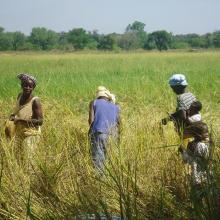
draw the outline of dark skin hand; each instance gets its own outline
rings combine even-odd
[[[181,144],[178,149],[179,152],[182,153],[183,153],[184,148]]]
[[[187,122],[187,115],[186,111],[182,110],[179,110],[174,113],[170,115],[172,116],[170,117],[162,119],[162,121],[161,121],[163,125],[165,125],[170,121],[172,120],[173,117],[174,119],[177,114],[180,120],[185,122],[186,120]],[[171,87],[171,88],[176,95],[180,95],[186,92],[186,87],[182,86],[174,86],[176,87]]]
[[[178,110],[180,111],[177,111],[169,116],[170,117],[164,118],[162,119],[161,122],[164,126],[165,125],[170,121],[171,121],[176,118],[177,115],[178,117],[181,121],[188,122],[188,120],[187,116],[186,111],[182,110]]]
[[[26,120],[17,118],[16,119],[14,114],[13,113],[10,117],[10,120],[14,121],[15,124],[18,123],[18,122],[32,127],[39,126],[43,124],[43,116],[42,107],[39,99],[35,99],[33,102],[32,109],[32,117],[30,120]],[[18,98],[20,98],[20,105],[24,105],[30,101],[33,97],[32,92],[34,89],[34,84],[30,79],[29,81],[23,82],[21,85],[23,92],[20,94],[19,94]]]

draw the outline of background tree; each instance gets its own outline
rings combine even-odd
[[[58,37],[57,33],[51,30],[47,30],[46,28],[35,27],[37,28],[33,28],[29,39],[30,39],[30,42],[38,48],[44,50],[46,50],[51,49],[55,47],[58,41]]]
[[[135,21],[131,24],[129,24],[126,28],[126,32],[143,32],[145,27],[145,24],[139,21]]]
[[[116,48],[116,39],[114,34],[107,34],[109,35],[104,35],[100,36],[100,38],[98,44],[98,49],[105,50],[112,50]]]
[[[86,47],[86,46],[89,42],[89,36],[86,31],[82,28],[75,28],[68,32],[68,42],[72,44],[73,45],[75,49],[82,49]]]
[[[154,36],[151,34],[149,34],[147,39],[145,43],[143,48],[149,50],[157,49],[157,47]]]
[[[12,49],[15,50],[16,50],[23,47],[25,43],[26,38],[24,34],[20,32],[15,32],[11,33],[12,35]]]
[[[190,46],[188,42],[185,37],[185,35],[183,35],[179,34],[181,35],[176,35],[172,36],[172,41],[170,47],[170,48],[175,49],[185,49],[190,48]]]
[[[185,37],[187,41],[192,48],[198,48],[205,47],[205,43],[204,39],[197,34],[187,34]]]
[[[89,41],[87,47],[90,49],[97,49],[100,39],[100,34],[99,36],[98,30],[94,30],[89,32],[88,33],[89,37]]]
[[[220,31],[217,31],[213,33],[213,44],[216,48],[220,48]]]
[[[88,33],[90,38],[97,42],[98,43],[100,39],[100,33],[99,35],[98,30],[95,30],[91,31]]]
[[[204,40],[204,46],[205,48],[209,48],[213,47],[213,35],[210,33],[208,33],[202,36]]]
[[[131,24],[129,24],[126,28],[125,33],[125,37],[122,37],[122,41],[125,40],[125,43],[121,43],[121,45],[126,45],[126,49],[132,49],[143,48],[146,42],[147,38],[147,34],[144,29],[145,28],[145,24],[139,21],[136,21]],[[130,45],[130,48],[127,47]]]
[[[7,32],[4,32],[4,28],[0,27],[0,49],[1,51],[10,50],[12,49],[12,43],[13,39],[12,38],[12,34]]]
[[[140,47],[140,43],[137,35],[136,34],[136,33],[131,32],[127,32],[120,36],[119,40],[118,41],[118,46],[123,49],[127,50],[132,49],[136,49]]]
[[[4,28],[0,26],[0,34],[4,32]]]
[[[30,36],[26,36],[22,33],[18,31],[14,32],[5,32],[4,28],[0,27],[0,51],[13,50],[47,50],[55,48],[63,50],[83,49],[85,48],[90,49],[113,50],[117,50],[120,48],[124,50],[140,49],[141,48],[149,50],[156,49],[160,50],[175,49],[204,48],[220,48],[220,31],[209,33],[203,35],[195,34],[185,34],[173,35],[165,31],[157,31],[147,34],[145,30],[145,24],[139,21],[135,21],[127,26],[123,34],[114,33],[105,35],[103,34],[99,34],[97,30],[88,32],[82,28],[75,28],[67,32],[63,32],[57,33],[51,30],[44,28],[36,27],[32,29]]]
[[[56,48],[60,50],[65,50],[70,51],[74,49],[73,45],[72,44],[68,42],[68,33],[66,32],[61,32],[56,34],[58,35],[58,40]]]
[[[155,44],[158,50],[167,50],[169,47],[171,43],[172,35],[169,33],[163,30],[161,31],[156,31],[152,33],[151,32],[150,38],[149,36],[150,42],[151,44]]]

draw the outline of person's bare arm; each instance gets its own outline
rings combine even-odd
[[[119,132],[119,136],[121,134],[122,128],[122,123],[120,113],[120,109],[118,115],[117,125]]]
[[[177,120],[178,119],[182,121],[186,121],[187,115],[186,116],[186,111],[182,110],[179,110],[174,113],[170,115],[171,120],[174,120],[172,119]]]
[[[120,109],[119,107],[117,119],[117,123],[118,137],[118,143],[119,145],[121,141],[122,127],[122,122],[120,113]]]
[[[89,118],[88,121],[90,127],[91,125],[94,120],[94,112],[93,105],[94,101],[91,101],[89,105]]]
[[[180,118],[183,119],[181,120],[185,122],[187,118],[187,115],[185,110],[180,110],[178,111]]]
[[[38,126],[43,124],[43,113],[41,104],[39,99],[35,99],[33,103],[32,109],[33,113],[32,117],[31,122],[33,125],[38,125]]]

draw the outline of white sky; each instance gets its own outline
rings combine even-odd
[[[140,21],[146,24],[145,31],[150,32],[157,30],[166,30],[175,34],[184,33],[197,33],[201,34],[220,30],[220,0],[0,0],[0,26],[4,27],[7,31],[21,31],[29,35],[33,27],[45,27],[57,31],[68,31],[74,28],[81,27],[87,30],[97,30],[101,33],[109,33],[114,32],[119,33],[123,33],[127,25],[136,20]]]

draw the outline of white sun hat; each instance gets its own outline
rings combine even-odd
[[[108,98],[111,102],[115,103],[116,99],[115,101],[115,95],[110,92],[107,88],[103,86],[99,86],[97,89],[96,94],[97,99],[99,97],[104,97]]]

